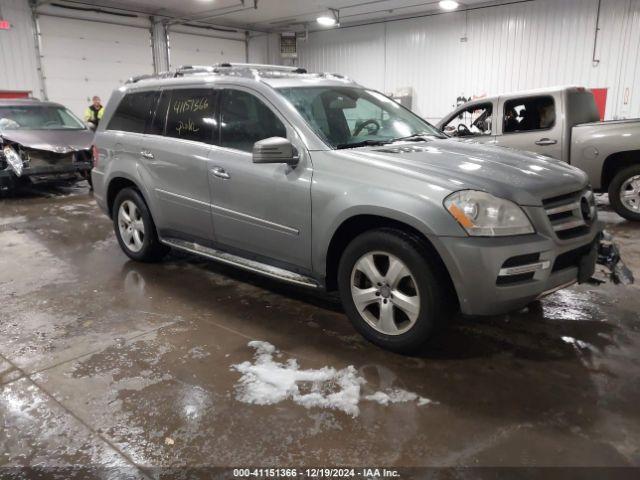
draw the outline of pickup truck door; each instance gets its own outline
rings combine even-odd
[[[297,134],[280,113],[258,92],[238,87],[221,89],[219,101],[220,135],[218,146],[213,148],[209,158],[208,177],[211,200],[211,209],[216,243],[231,253],[250,254],[260,260],[293,270],[303,272],[311,269],[311,200],[310,196],[312,168],[309,155],[297,138]],[[283,163],[263,164],[253,164],[252,151],[255,142],[269,137],[286,137],[297,147],[300,155],[299,164],[293,167]]]
[[[561,100],[550,95],[528,95],[530,96],[499,98],[498,117],[499,121],[497,135],[495,141],[496,145],[505,146],[526,151],[534,152],[562,160],[562,143],[563,139],[562,118],[559,114],[562,106],[556,103]]]
[[[441,123],[443,132],[454,137],[479,143],[493,144],[495,140],[495,127],[497,118],[496,111],[496,105],[492,102],[483,103],[461,108],[451,114]]]

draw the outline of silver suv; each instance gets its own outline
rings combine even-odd
[[[211,67],[187,67],[153,77],[137,77],[113,93],[95,137],[97,156],[92,174],[97,202],[114,221],[115,233],[124,252],[136,261],[158,261],[171,247],[301,286],[339,291],[345,309],[355,328],[371,341],[390,350],[406,352],[418,349],[457,308],[465,314],[490,315],[518,309],[546,294],[591,277],[594,270],[599,228],[593,194],[584,173],[553,158],[453,140],[383,94],[333,74],[310,74],[301,69],[255,65],[223,64]]]

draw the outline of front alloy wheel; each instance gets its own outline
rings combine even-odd
[[[337,277],[340,296],[346,313],[354,327],[366,338],[377,345],[390,350],[403,353],[412,353],[423,347],[428,339],[447,321],[456,305],[446,270],[438,261],[429,245],[421,238],[400,230],[389,228],[380,228],[364,232],[351,241],[342,254],[338,267]]]
[[[362,317],[372,328],[385,335],[399,335],[406,332],[412,328],[416,321],[420,312],[420,299],[414,278],[407,266],[399,258],[389,253],[380,251],[365,254],[357,261],[352,270],[351,279],[351,292],[354,304]]]

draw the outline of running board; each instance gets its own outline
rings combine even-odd
[[[173,238],[169,239],[161,239],[162,243],[171,247],[208,258],[221,263],[233,266],[279,280],[290,283],[307,287],[318,288],[319,286],[315,280],[309,277],[284,269],[224,252],[195,243]]]

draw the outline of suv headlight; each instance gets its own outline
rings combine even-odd
[[[482,191],[465,190],[456,192],[447,197],[444,202],[445,208],[467,232],[471,236],[504,236],[529,234],[535,231],[528,217],[520,207],[511,201],[499,198]]]

